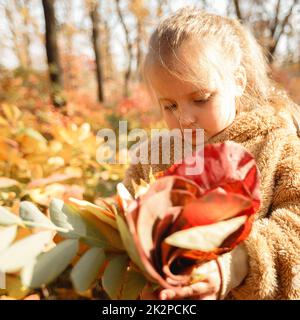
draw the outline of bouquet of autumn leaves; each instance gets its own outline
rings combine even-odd
[[[195,153],[181,163],[174,164],[166,171],[149,177],[149,183],[142,181],[138,186],[133,180],[134,196],[130,194],[123,184],[118,184],[118,194],[111,203],[103,199],[101,207],[88,202],[71,198],[65,203],[55,198],[50,205],[50,219],[41,213],[33,204],[26,202],[21,203],[19,216],[14,215],[2,208],[0,212],[0,224],[5,225],[0,232],[8,234],[5,246],[0,243],[0,270],[7,273],[18,273],[23,286],[27,288],[36,288],[44,286],[51,282],[71,264],[74,266],[70,275],[74,288],[79,292],[86,292],[99,278],[103,288],[111,299],[138,299],[145,285],[152,284],[153,291],[159,287],[170,288],[178,292],[185,286],[203,279],[194,271],[199,264],[216,258],[220,255],[230,251],[247,238],[250,232],[255,213],[260,206],[259,173],[252,155],[239,144],[232,142],[206,145],[204,149],[204,170],[199,174],[187,175],[187,168],[197,164],[201,153]],[[32,227],[51,231],[41,231],[12,244],[17,228]],[[26,250],[25,241],[38,244],[34,249]],[[54,244],[49,248],[49,242],[54,239]]]

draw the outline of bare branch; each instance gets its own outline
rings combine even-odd
[[[274,41],[273,45],[269,49],[271,56],[273,55],[275,51],[279,41],[284,32],[284,30],[293,12],[293,10],[298,1],[299,0],[294,0],[288,12],[283,20],[281,24],[281,28],[279,33],[278,34],[274,39]]]
[[[271,29],[271,37],[273,38],[275,34],[276,29],[278,25],[279,14],[280,10],[281,0],[278,0],[277,3],[276,8],[275,17],[272,28]]]

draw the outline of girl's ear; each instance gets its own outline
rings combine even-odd
[[[246,73],[244,67],[241,66],[236,70],[235,75],[236,93],[235,93],[237,98],[238,97],[242,96],[246,87],[247,80]]]

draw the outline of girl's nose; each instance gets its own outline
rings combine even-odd
[[[184,113],[181,113],[179,118],[180,124],[184,127],[189,127],[196,123],[196,118],[193,114],[186,112],[182,112]]]

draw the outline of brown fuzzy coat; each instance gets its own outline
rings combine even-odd
[[[246,113],[240,113],[229,127],[210,139],[207,143],[216,143],[231,140],[241,144],[254,155],[261,174],[261,183],[262,203],[251,233],[245,243],[249,259],[248,274],[242,283],[228,294],[227,299],[300,299],[300,137],[299,129],[288,112],[284,111],[276,112],[270,107],[258,108]],[[149,173],[150,165],[135,164],[129,167],[123,182],[132,194],[131,178],[138,184],[140,178],[147,180]],[[170,165],[151,165],[154,173],[166,169]]]

